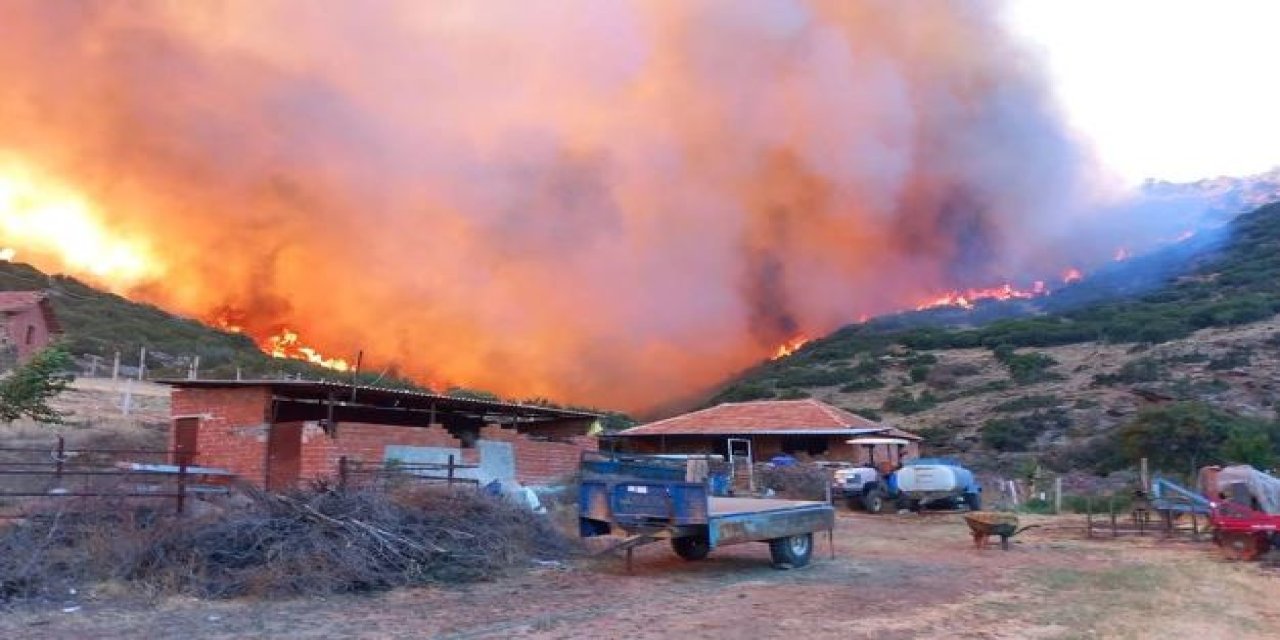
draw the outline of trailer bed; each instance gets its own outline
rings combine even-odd
[[[710,517],[720,517],[761,513],[774,511],[793,510],[799,507],[820,506],[826,506],[826,503],[815,501],[803,501],[761,498],[719,497],[710,496],[708,509]]]

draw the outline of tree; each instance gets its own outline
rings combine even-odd
[[[0,380],[0,421],[8,423],[23,417],[47,424],[61,424],[66,416],[48,405],[48,401],[62,392],[74,378],[69,372],[74,363],[70,353],[59,347],[51,347],[38,352],[27,362],[14,369],[9,376]]]
[[[1157,469],[1172,470],[1189,470],[1193,476],[1201,465],[1213,463],[1244,463],[1265,469],[1275,462],[1277,446],[1280,442],[1280,425],[1272,421],[1233,415],[1196,402],[1183,402],[1144,410],[1133,422],[1122,427],[1118,434],[1122,451],[1131,460],[1146,456]]]

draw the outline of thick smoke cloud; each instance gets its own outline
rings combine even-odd
[[[924,3],[881,0],[644,0],[112,3],[33,1],[0,2],[0,149],[82,190],[115,232],[150,244],[165,276],[130,286],[133,294],[200,317],[228,316],[260,338],[287,324],[329,355],[365,354],[427,380],[632,409],[697,390],[763,357],[796,333],[820,334],[864,314],[910,305],[926,293],[1025,273],[1038,265],[1078,186],[1079,153],[1058,122],[1035,63],[1001,29],[998,6],[989,2]]]

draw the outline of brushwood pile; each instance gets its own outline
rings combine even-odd
[[[421,488],[391,493],[320,491],[282,495],[254,493],[241,505],[201,517],[177,517],[142,508],[125,508],[99,503],[86,508],[63,508],[0,527],[0,601],[57,597],[73,589],[111,582],[126,583],[149,595],[180,594],[212,598],[251,596],[277,597],[377,591],[403,586],[468,582],[493,578],[515,568],[564,557],[573,552],[573,541],[536,514],[513,503],[472,490]]]

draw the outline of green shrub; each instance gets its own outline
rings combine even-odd
[[[929,376],[931,369],[929,366],[921,364],[911,367],[909,371],[909,377],[913,383],[917,383],[924,382]]]
[[[1024,396],[995,405],[992,410],[998,412],[1016,412],[1054,407],[1062,402],[1058,397],[1050,395],[1034,395],[1032,396]]]
[[[925,391],[917,396],[904,389],[899,389],[890,394],[885,400],[882,408],[886,411],[907,415],[921,412],[936,406],[937,400],[930,392]]]
[[[1165,377],[1165,368],[1160,362],[1152,358],[1146,357],[1126,362],[1116,374],[1103,374],[1095,375],[1093,381],[1094,385],[1107,386],[1124,383],[1125,384],[1157,381]]]
[[[1216,358],[1211,359],[1207,365],[1207,369],[1213,371],[1229,370],[1249,366],[1252,360],[1252,354],[1251,350],[1241,347],[1236,347],[1231,349],[1226,353]]]
[[[1055,409],[1043,412],[1038,411],[1026,416],[990,420],[985,423],[982,433],[982,439],[985,445],[995,450],[1004,452],[1015,451],[1026,451],[1042,433],[1051,430],[1064,430],[1072,424],[1068,413],[1062,410]]]

